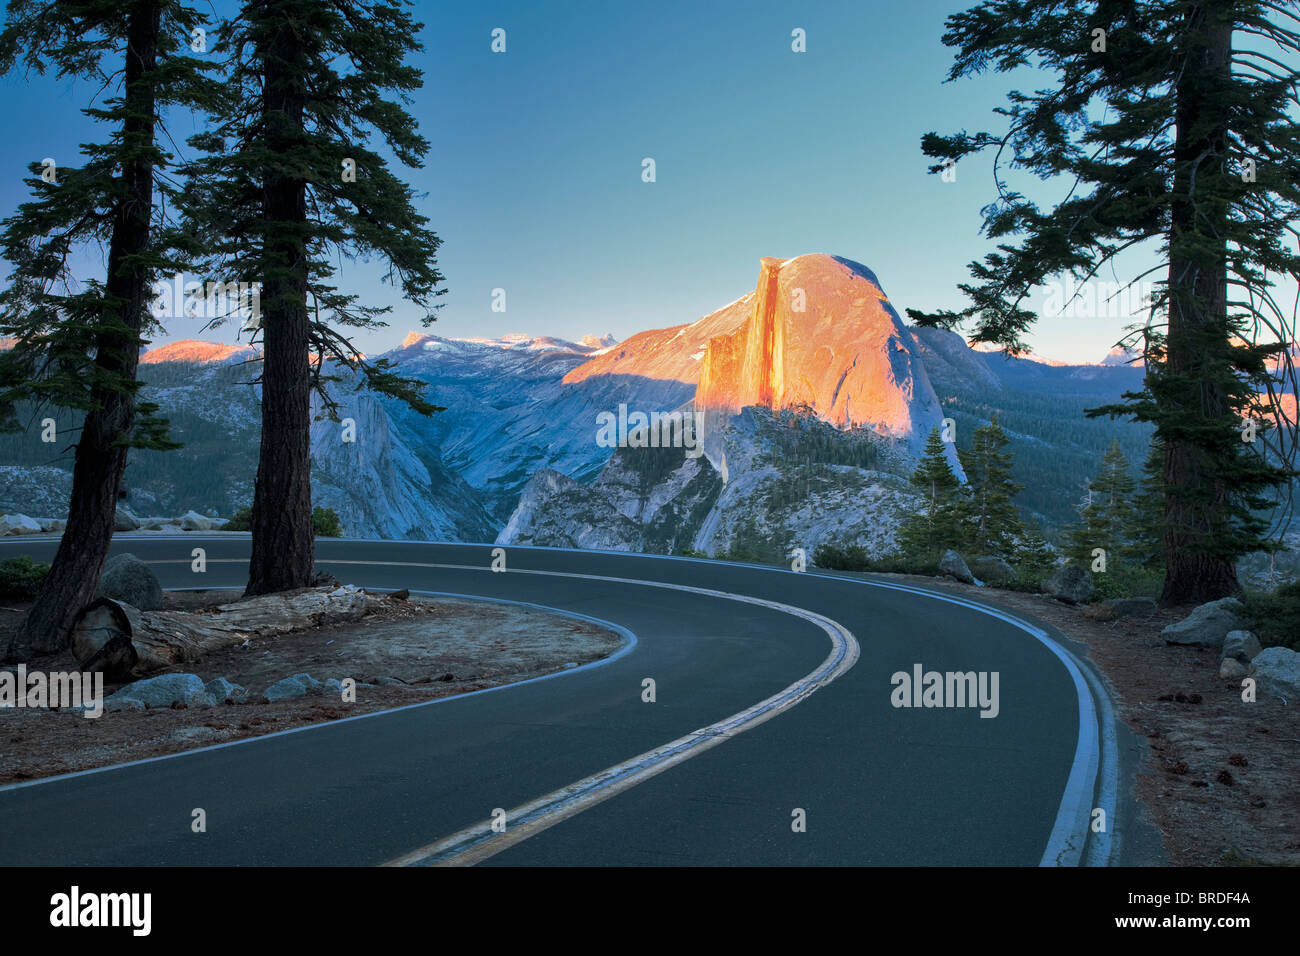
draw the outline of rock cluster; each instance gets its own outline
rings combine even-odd
[[[205,682],[195,674],[173,673],[137,681],[122,688],[105,700],[105,711],[141,711],[152,708],[193,707],[215,706],[227,703],[248,703],[249,695],[245,688],[222,677]],[[299,673],[275,682],[266,689],[262,695],[269,703],[308,696],[336,696],[342,699],[343,689],[342,681],[332,678],[322,682],[305,673]]]
[[[114,517],[114,532],[149,531],[202,531],[219,530],[229,523],[227,519],[206,516],[192,510],[179,517],[138,517],[125,507],[118,507]],[[25,514],[17,513],[0,515],[0,536],[60,532],[67,526],[64,519],[34,518]]]

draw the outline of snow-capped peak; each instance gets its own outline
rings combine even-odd
[[[1107,354],[1098,364],[1102,366],[1115,366],[1140,365],[1143,361],[1142,354],[1134,349],[1118,345],[1109,350]]]

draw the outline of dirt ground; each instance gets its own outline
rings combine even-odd
[[[624,644],[621,636],[605,628],[569,617],[510,605],[455,599],[386,600],[382,611],[355,622],[317,627],[224,649],[157,673],[194,673],[206,681],[222,676],[248,689],[248,702],[221,706],[110,712],[89,719],[77,711],[0,707],[0,785],[145,758],[484,689],[579,666],[609,656]],[[312,696],[270,703],[261,695],[273,682],[302,671],[319,680],[353,678],[357,683],[355,702],[344,702],[336,696]],[[238,600],[239,591],[166,592],[164,610],[198,609]],[[26,605],[6,600],[0,610],[0,646],[21,621]],[[29,670],[76,671],[71,653],[28,663]],[[121,685],[106,684],[106,697]]]
[[[1149,618],[1132,617],[1109,621],[1095,620],[1087,608],[1069,606],[1042,595],[970,586],[921,577],[898,576],[919,584],[948,590],[1046,622],[1089,648],[1091,659],[1104,675],[1117,703],[1117,713],[1149,747],[1144,772],[1139,774],[1137,794],[1161,832],[1169,863],[1182,866],[1265,865],[1300,865],[1300,707],[1261,695],[1255,703],[1243,703],[1240,679],[1219,679],[1219,651],[1164,644],[1160,629],[1184,618],[1191,609],[1161,610]]]

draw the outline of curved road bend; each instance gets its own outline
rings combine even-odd
[[[508,547],[506,573],[490,572],[492,546],[322,539],[317,564],[358,586],[451,593],[528,602],[609,622],[636,635],[635,647],[605,663],[514,686],[121,767],[0,788],[0,820],[42,819],[40,829],[5,827],[0,865],[370,865],[384,863],[486,822],[495,808],[513,809],[751,707],[817,671],[834,644],[817,621],[768,606],[772,601],[823,616],[852,632],[861,651],[856,664],[784,712],[491,856],[488,864],[972,865],[1107,862],[1116,846],[1104,837],[1086,842],[1090,807],[1103,806],[1114,821],[1117,775],[1108,702],[1088,689],[1086,668],[1012,622],[930,594],[853,577],[640,555]],[[112,550],[133,552],[154,566],[164,587],[243,587],[249,546],[247,537],[118,536]],[[978,708],[894,708],[892,673],[928,670],[998,672],[998,715],[981,719]],[[22,551],[48,561],[56,541],[0,541],[0,556]],[[206,809],[208,833],[190,832],[191,811]],[[207,572],[191,572],[191,550],[206,548]],[[645,677],[656,680],[656,703],[641,701]],[[764,604],[701,593],[700,589],[760,599]],[[804,810],[806,832],[792,828],[794,810]]]

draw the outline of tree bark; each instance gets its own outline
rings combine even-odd
[[[7,656],[18,660],[64,648],[75,613],[93,597],[111,543],[119,490],[126,465],[127,449],[122,443],[130,434],[135,418],[135,395],[119,383],[135,380],[148,299],[148,275],[137,259],[150,244],[155,166],[149,156],[155,137],[155,90],[145,75],[154,71],[161,12],[158,3],[139,4],[129,16],[123,95],[129,110],[123,129],[123,144],[133,149],[133,157],[122,169],[124,196],[115,212],[108,257],[103,318],[95,342],[94,373],[99,383],[90,392],[91,409],[85,418],[75,452],[72,487],[66,527],[47,578]]]
[[[1164,543],[1166,574],[1161,600],[1163,604],[1200,603],[1240,591],[1233,560],[1206,552],[1231,521],[1230,492],[1206,447],[1181,432],[1185,421],[1194,421],[1196,427],[1236,423],[1226,396],[1207,376],[1210,366],[1225,359],[1230,347],[1227,319],[1226,248],[1222,239],[1228,208],[1205,187],[1219,174],[1227,152],[1228,115],[1217,98],[1230,83],[1232,24],[1218,15],[1223,3],[1206,3],[1188,9],[1187,60],[1176,88],[1175,176],[1171,204],[1168,337],[1164,373],[1187,377],[1185,382],[1166,382],[1163,397],[1182,419],[1165,439],[1164,482],[1166,490]]]
[[[307,310],[306,183],[302,178],[286,175],[271,165],[263,174],[263,217],[265,222],[267,274],[263,278],[263,327],[262,432],[251,524],[252,548],[247,594],[251,596],[309,586],[314,566],[314,537],[311,518],[310,447],[309,315]],[[267,149],[279,159],[301,148],[305,99],[303,80],[306,70],[304,52],[288,22],[281,23],[262,52],[265,69],[263,112]]]

